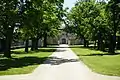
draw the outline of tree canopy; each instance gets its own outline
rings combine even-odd
[[[77,34],[79,37],[84,39],[84,44],[85,48],[86,46],[88,47],[90,41],[94,41],[95,47],[96,45],[97,42],[98,49],[105,51],[105,47],[108,47],[109,44],[109,52],[110,52],[114,53],[116,44],[116,35],[119,31],[118,26],[119,28],[119,7],[119,0],[112,0],[108,2],[104,1],[88,0],[78,0],[80,1],[76,2],[75,7],[73,7],[71,11],[67,14],[67,24],[66,31],[68,32]]]
[[[28,40],[32,40],[32,45],[31,50],[37,49],[38,41],[39,39],[44,37],[44,45],[47,46],[46,39],[47,41],[47,36],[54,36],[58,31],[56,30],[60,27],[63,15],[63,6],[64,0],[10,0],[12,1],[7,0],[4,0],[0,1],[0,11],[1,9],[0,16],[0,37],[5,40],[4,46],[5,44],[4,52],[4,56],[7,57],[11,57],[10,51],[11,45],[12,42],[15,35],[26,41],[26,50],[24,51],[28,52]]]

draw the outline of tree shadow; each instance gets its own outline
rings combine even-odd
[[[55,52],[57,50],[55,49],[40,49],[33,51],[29,51],[29,55],[31,52],[31,54],[35,53],[44,52]],[[11,51],[12,54],[28,54],[26,52],[22,51]]]
[[[87,47],[81,46],[82,47],[78,47],[81,48],[90,50],[99,51],[101,51],[96,48],[97,47],[91,46]]]
[[[67,50],[58,50],[54,48],[49,48],[51,49],[41,49],[34,51],[37,52],[56,52],[54,51],[59,52],[63,52]]]
[[[80,60],[76,59],[66,59],[55,57],[51,57],[45,61],[44,64],[57,65],[63,64],[64,63],[77,62]]]
[[[99,53],[90,53],[92,54],[80,55],[79,54],[76,56],[105,56],[105,55],[109,56],[120,55],[120,53],[103,53],[105,54]]]
[[[36,57],[20,57],[22,58],[17,58],[7,59],[3,58],[5,59],[0,59],[0,71],[4,71],[9,69],[12,68],[21,68],[27,66],[34,65],[38,65],[42,63],[44,62],[42,61],[44,61],[49,57],[44,57],[40,58]]]
[[[55,49],[39,49],[34,52],[55,52],[57,50]]]
[[[79,45],[81,46],[65,46],[67,47],[61,46],[56,46],[52,47],[50,46],[45,48],[79,48],[83,46],[84,45]],[[44,47],[43,46],[43,48],[44,48]]]
[[[67,50],[56,50],[56,52],[65,52]]]
[[[11,54],[26,54],[26,52],[22,51],[11,51]]]

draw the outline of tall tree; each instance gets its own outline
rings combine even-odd
[[[17,28],[18,24],[16,23],[19,23],[18,6],[17,8],[18,4],[18,0],[13,0],[9,1],[7,0],[4,0],[0,1],[0,3],[1,7],[0,5],[1,8],[0,9],[2,13],[1,12],[0,21],[1,26],[0,24],[2,34],[4,35],[5,39],[5,43],[4,56],[7,57],[11,57],[10,53],[10,49],[13,36],[13,33],[16,26]]]
[[[107,6],[107,10],[106,10],[108,14],[107,13],[108,18],[108,22],[110,23],[108,23],[111,29],[110,42],[109,52],[114,53],[115,52],[116,42],[116,34],[118,30],[119,22],[120,22],[119,19],[120,13],[120,9],[119,5],[120,1],[118,0],[110,0]],[[111,46],[111,44],[112,44],[112,45]]]

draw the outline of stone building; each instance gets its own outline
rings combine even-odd
[[[58,44],[65,44],[74,45],[83,44],[83,40],[78,38],[75,34],[66,33],[65,31],[61,29],[61,33],[56,37],[48,38],[48,39],[47,43],[50,44],[55,44],[53,45]]]

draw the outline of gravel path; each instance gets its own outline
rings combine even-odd
[[[35,69],[33,73],[25,75],[21,75],[5,76],[0,76],[0,80],[120,80],[120,77],[110,76],[106,76],[95,73],[94,73],[85,65],[79,60],[78,61],[78,57],[74,54],[70,48],[66,48],[69,46],[67,45],[61,45],[59,46],[64,48],[58,48],[57,51],[52,54],[49,59],[48,59],[44,62],[45,63],[41,65],[36,69]]]

